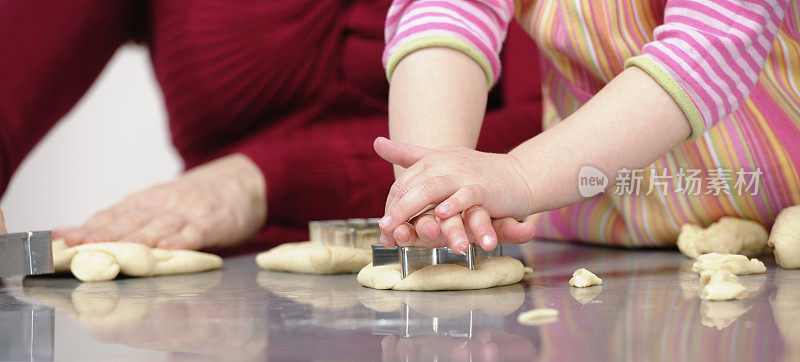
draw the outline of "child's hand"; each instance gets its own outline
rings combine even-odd
[[[525,243],[534,237],[535,229],[533,223],[519,222],[511,218],[491,219],[487,210],[480,206],[473,206],[462,214],[458,214],[444,220],[438,219],[432,210],[425,213],[407,223],[400,224],[392,234],[394,242],[389,238],[383,238],[382,242],[385,247],[395,246],[394,241],[401,246],[413,246],[429,248],[442,247],[451,245],[450,241],[458,239],[459,235],[466,233],[468,241],[476,244],[485,250],[489,251],[494,249],[498,243]],[[457,245],[453,250],[460,252],[466,252],[466,246]]]
[[[435,210],[435,221],[453,251],[466,251],[470,236],[464,228],[464,223],[469,227],[475,240],[485,249],[493,249],[498,240],[497,231],[517,237],[533,229],[531,225],[517,223],[514,219],[521,219],[528,215],[532,209],[531,193],[520,169],[521,165],[510,155],[484,153],[464,148],[453,148],[437,150],[407,145],[379,137],[375,142],[375,150],[383,159],[408,169],[394,182],[387,201],[386,214],[380,221],[383,234],[382,243],[390,245],[394,244],[395,232],[399,238],[411,240],[421,234],[428,238],[433,228],[430,224],[432,216],[422,217],[416,221],[416,231],[406,222],[431,204],[439,203]],[[492,223],[491,218],[500,219],[508,217],[512,220],[497,220]]]

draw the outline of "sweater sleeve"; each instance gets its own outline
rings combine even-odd
[[[669,0],[666,5],[664,23],[654,29],[654,40],[643,47],[641,54],[626,61],[626,67],[635,66],[650,74],[674,99],[683,111],[693,130],[688,140],[697,139],[709,128],[732,113],[747,98],[759,75],[769,53],[788,4],[787,0],[717,0],[707,1]]]
[[[460,51],[478,63],[486,75],[487,82],[490,87],[497,81],[501,70],[499,55],[514,9],[513,0],[395,0],[388,11],[385,27],[385,37],[386,45],[382,59],[389,81],[396,66],[402,58],[414,51],[428,47],[447,47]]]
[[[25,0],[0,2],[0,84],[0,192],[5,190],[13,172],[39,140],[62,116],[68,112],[90,86],[118,47],[129,38],[132,25],[130,20],[134,11],[133,1],[78,0],[70,1]]]

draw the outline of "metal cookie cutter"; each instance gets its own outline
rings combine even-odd
[[[37,232],[25,232],[10,234],[0,235],[0,277],[7,277],[19,275],[33,275],[53,273],[53,263],[51,245],[51,235],[50,231],[39,231]]]
[[[331,246],[338,246],[369,249],[372,244],[379,243],[380,234],[380,230],[378,226],[378,219],[373,218],[369,219],[358,218],[356,219],[336,220],[322,221],[313,221],[309,222],[310,242]]]
[[[373,266],[387,265],[392,264],[400,264],[403,278],[418,270],[430,265],[445,264],[445,263],[462,265],[470,269],[474,270],[480,263],[488,258],[502,256],[502,245],[498,245],[493,251],[486,251],[472,244],[470,246],[467,253],[463,255],[455,253],[448,247],[435,248],[431,249],[416,247],[404,247],[400,246],[387,248],[379,244],[372,244],[373,259]]]

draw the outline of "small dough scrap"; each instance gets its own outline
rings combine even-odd
[[[598,285],[602,285],[602,279],[593,273],[584,268],[581,268],[573,272],[573,277],[569,280],[569,284],[573,287],[583,288]]]
[[[534,271],[533,268],[526,266],[524,268],[524,275],[528,275],[533,274]]]
[[[518,283],[524,275],[524,265],[518,260],[511,257],[493,257],[485,260],[474,270],[455,264],[441,264],[427,266],[410,274],[403,280],[399,264],[373,267],[371,263],[362,269],[357,276],[358,282],[363,286],[376,289],[385,289],[418,291],[465,290],[482,289]]]
[[[517,321],[522,324],[531,325],[539,325],[546,324],[558,321],[559,312],[557,309],[549,308],[538,308],[518,314]]]
[[[711,253],[722,253],[739,254],[751,257],[762,255],[767,249],[768,234],[764,226],[757,222],[751,220],[734,217],[724,217],[704,229],[698,225],[688,224],[683,225],[677,240],[677,245],[682,254],[690,258],[695,259],[702,254]]]
[[[86,250],[75,255],[72,260],[70,269],[73,275],[80,280],[85,282],[98,281],[106,281],[115,279],[120,271],[120,266],[112,255],[106,252],[91,250]]]
[[[738,276],[727,270],[706,270],[701,273],[700,278],[700,282],[703,288],[700,294],[701,299],[719,301],[737,299],[741,299],[745,297],[747,290],[738,280]]]
[[[338,274],[357,273],[372,260],[371,250],[365,249],[321,245],[308,242],[300,242],[296,243],[286,243],[256,255],[256,262],[262,269],[310,274]]]
[[[714,271],[719,270],[726,270],[734,274],[739,275],[755,274],[764,273],[766,269],[765,265],[760,261],[754,258],[750,259],[743,255],[731,254],[709,253],[700,255],[692,266],[692,271],[698,274],[708,270]]]
[[[800,268],[800,205],[784,208],[778,215],[772,228],[769,236],[768,245],[774,249],[774,256],[777,264],[784,269],[796,269]]]
[[[151,251],[157,262],[153,271],[153,276],[194,273],[197,273],[221,268],[223,263],[223,259],[217,255],[190,250],[168,250],[155,248]]]

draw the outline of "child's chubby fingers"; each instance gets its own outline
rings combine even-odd
[[[492,224],[499,240],[504,243],[521,244],[529,241],[535,237],[535,228],[534,224],[526,222],[520,222],[512,218],[493,219]]]
[[[467,253],[469,246],[469,240],[461,215],[457,215],[446,219],[439,219],[438,221],[441,232],[453,252],[463,255]]]
[[[471,207],[483,203],[485,194],[482,186],[472,184],[460,187],[458,190],[445,200],[438,205],[435,210],[436,216],[440,218],[448,218],[465,211]]]
[[[415,163],[424,157],[434,152],[434,150],[429,148],[418,146],[409,145],[382,137],[377,137],[375,140],[373,145],[376,152],[380,157],[387,161],[402,167],[404,168],[408,168]]]
[[[399,225],[406,222],[429,206],[428,205],[437,203],[452,195],[455,191],[454,182],[450,176],[438,176],[428,179],[420,183],[404,195],[392,206],[388,206],[386,215],[381,218],[379,223],[381,228],[385,231],[391,232]]]
[[[487,252],[495,249],[498,243],[498,238],[493,225],[489,212],[484,208],[480,206],[472,206],[464,212],[464,221],[469,230],[474,236],[478,245]]]
[[[438,223],[436,219],[432,214],[432,210],[423,214],[413,221],[416,233],[420,238],[426,241],[436,241],[439,237],[441,231]]]

